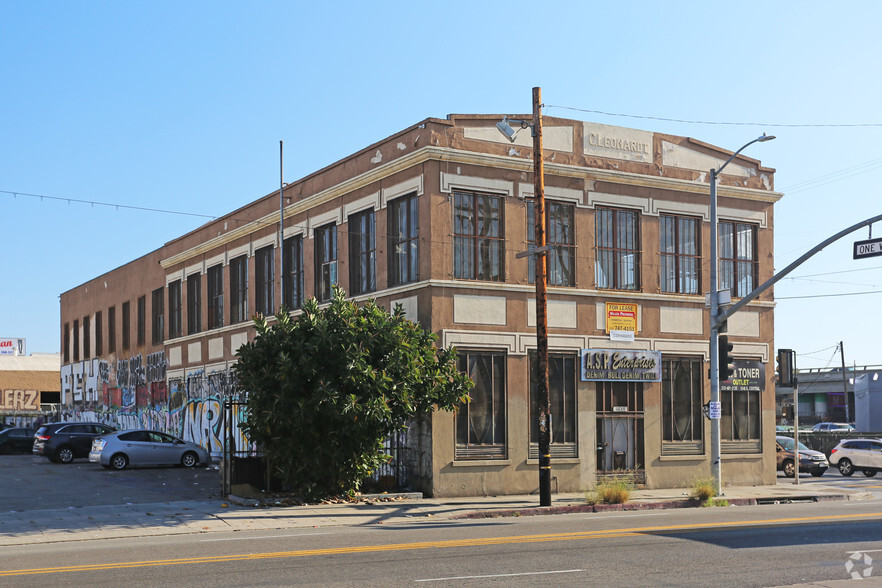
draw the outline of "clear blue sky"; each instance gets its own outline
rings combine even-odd
[[[0,0],[0,192],[0,228],[3,238],[3,286],[0,290],[0,337],[25,337],[29,352],[59,351],[59,294],[150,251],[203,223],[204,218],[54,200],[60,198],[219,216],[278,188],[279,140],[285,141],[285,181],[293,181],[420,120],[455,113],[529,113],[532,86],[541,86],[548,115],[690,136],[733,150],[766,131],[779,139],[751,146],[746,153],[777,169],[776,188],[786,194],[775,210],[775,265],[779,270],[833,233],[881,213],[880,74],[882,3],[870,2],[668,2],[619,4],[611,2],[269,2],[61,2]],[[852,241],[869,238],[864,228],[813,258],[777,287],[776,346],[796,349],[800,368],[840,364],[833,348],[843,340],[847,364],[882,364],[878,335],[882,294],[882,258],[852,261]],[[695,124],[641,117],[740,124]],[[44,195],[43,199],[9,193]]]

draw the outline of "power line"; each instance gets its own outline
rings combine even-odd
[[[821,294],[817,295],[795,296],[790,296],[784,297],[776,295],[775,300],[783,300],[804,299],[817,298],[832,297],[851,296],[882,293],[882,290],[878,290],[874,291],[855,292],[836,294]]]
[[[205,218],[216,220],[220,217],[210,215],[145,207],[115,203],[111,203],[78,199],[65,197],[60,197],[4,190],[0,190],[0,193],[8,194],[14,197],[22,196],[44,200],[64,201],[71,203],[88,204],[94,206],[101,206],[118,209],[125,209],[178,215]]]

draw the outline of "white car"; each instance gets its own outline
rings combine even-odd
[[[845,439],[832,449],[830,457],[830,464],[838,468],[842,476],[850,476],[857,470],[863,471],[864,475],[868,477],[875,476],[878,471],[882,470],[882,442],[878,439]]]

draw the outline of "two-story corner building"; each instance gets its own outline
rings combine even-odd
[[[502,115],[452,115],[445,119],[427,119],[285,187],[282,207],[278,190],[61,295],[63,405],[69,417],[92,417],[124,426],[152,426],[198,441],[217,454],[221,447],[221,399],[236,389],[232,369],[237,348],[255,335],[250,318],[255,313],[273,314],[283,302],[296,313],[307,296],[327,300],[335,283],[357,300],[373,298],[388,308],[400,304],[410,318],[437,334],[442,345],[456,345],[462,367],[477,383],[470,402],[455,414],[439,412],[414,424],[410,436],[410,484],[433,496],[529,493],[537,489],[537,430],[531,373],[536,348],[534,262],[517,254],[533,248],[533,171],[530,133],[521,133],[513,144],[494,127]],[[625,470],[651,487],[681,487],[710,474],[710,427],[701,407],[709,401],[709,324],[705,298],[710,282],[709,172],[732,153],[687,137],[546,117],[543,123],[547,219],[549,368],[552,409],[552,489],[559,492],[591,488],[599,476]],[[736,300],[773,275],[773,204],[782,196],[773,190],[773,170],[742,154],[727,166],[718,186],[720,280]],[[759,370],[747,386],[723,386],[721,430],[723,484],[773,483],[775,475],[773,370]],[[730,318],[727,331],[737,359],[762,369],[772,356],[774,301],[769,291]],[[280,214],[284,215],[284,240],[279,239]]]

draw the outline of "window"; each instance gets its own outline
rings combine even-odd
[[[91,317],[87,316],[83,318],[83,358],[88,359],[91,353],[90,336],[90,318]]]
[[[460,352],[458,359],[460,370],[468,374],[476,385],[470,394],[470,401],[460,407],[455,417],[456,438],[455,459],[491,458],[502,459],[506,457],[506,418],[505,397],[506,383],[505,378],[506,362],[504,353],[478,352]]]
[[[349,216],[349,238],[350,290],[351,294],[362,294],[376,290],[376,245],[375,214],[373,210],[369,210]]]
[[[244,255],[233,259],[229,261],[230,283],[230,321],[232,325],[246,320],[248,315],[248,304],[247,300],[248,286],[247,261],[247,256]]]
[[[662,454],[672,455],[699,454],[703,452],[702,442],[703,436],[703,421],[701,409],[704,377],[702,372],[704,363],[702,359],[675,358],[662,360],[662,427],[663,441]]]
[[[336,227],[333,223],[326,226],[315,229],[315,270],[316,298],[320,301],[330,300],[332,292],[332,286],[338,283],[337,278],[337,242]]]
[[[572,204],[546,201],[546,242],[551,248],[546,257],[547,261],[546,272],[548,285],[555,286],[575,286],[574,262],[575,258],[574,225],[574,212],[576,207]],[[535,213],[535,201],[530,199],[527,203],[527,230],[528,250],[532,252],[536,248]],[[529,283],[535,283],[535,268],[536,256],[530,255],[528,259],[528,275]]]
[[[387,209],[388,233],[387,245],[389,253],[389,286],[395,286],[418,281],[418,202],[417,195],[413,194],[390,202]]]
[[[504,281],[504,244],[503,197],[474,193],[454,192],[454,278],[461,279],[496,281]]]
[[[137,299],[137,346],[144,346],[146,339],[146,296],[142,296]]]
[[[721,440],[726,441],[755,441],[760,439],[760,391],[730,391],[722,390],[720,394],[722,403],[721,428]]]
[[[115,306],[108,307],[108,353],[116,353],[116,310]]]
[[[122,315],[121,319],[122,323],[122,349],[127,351],[130,347],[130,302],[126,300],[122,305],[121,311]]]
[[[208,299],[208,329],[214,329],[219,328],[223,326],[223,265],[219,264],[208,269],[207,277]]]
[[[285,304],[289,310],[301,307],[303,303],[303,239],[302,235],[298,235],[285,239],[284,244],[284,264],[283,273],[285,281]]]
[[[266,316],[274,315],[274,250],[273,246],[268,246],[257,250],[255,253],[255,279],[256,301],[256,312]]]
[[[750,293],[757,285],[758,271],[757,235],[756,226],[743,223],[719,222],[719,256],[720,260],[719,277],[721,289],[730,289],[732,296],[743,297]]]
[[[182,336],[182,284],[179,279],[168,284],[169,325],[169,338],[172,339]]]
[[[550,354],[548,358],[548,388],[551,407],[551,453],[553,457],[577,457],[576,412],[576,383],[578,362],[576,355]],[[530,459],[538,459],[539,428],[538,417],[538,357],[536,353],[530,353],[530,392],[531,396],[530,409]]]
[[[695,218],[661,214],[659,218],[660,226],[660,288],[662,292],[688,294],[698,294],[700,290],[700,220]]]
[[[151,340],[153,345],[159,345],[164,342],[165,334],[164,323],[165,319],[164,306],[164,288],[153,289],[151,300],[152,336]]]
[[[70,363],[70,323],[65,323],[64,328],[63,347],[64,364]]]
[[[187,277],[187,310],[188,334],[195,334],[201,332],[201,273],[195,273]]]
[[[103,320],[102,311],[97,311],[95,317],[95,354],[97,358],[103,355]]]
[[[596,287],[600,289],[635,290],[639,289],[639,274],[640,256],[638,232],[638,214],[634,211],[618,209],[598,208],[596,212],[596,252],[595,273]]]
[[[79,319],[75,319],[73,323],[73,358],[74,362],[80,361],[80,338]]]

